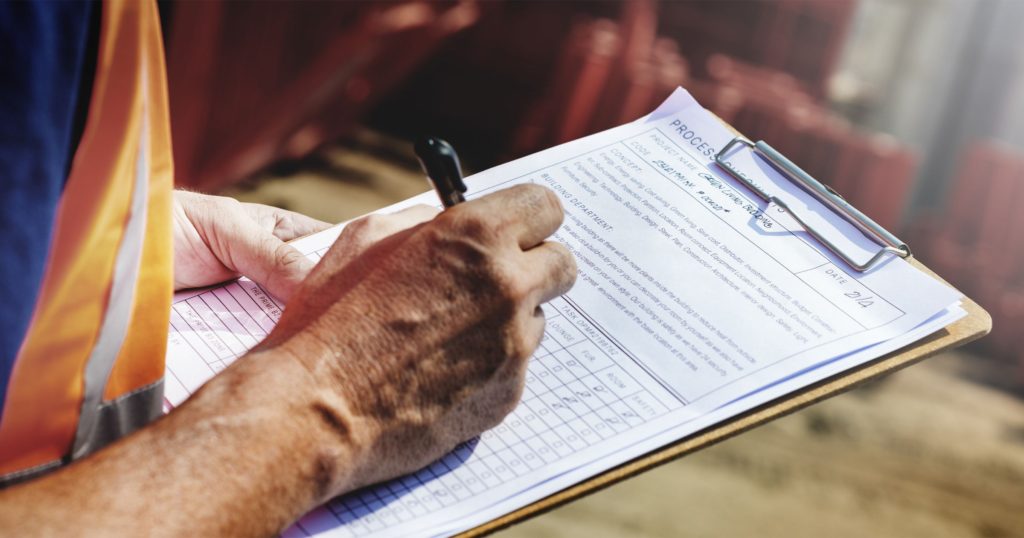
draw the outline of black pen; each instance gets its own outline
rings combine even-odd
[[[426,137],[418,140],[414,147],[415,153],[424,171],[441,200],[444,207],[448,208],[465,201],[464,193],[467,189],[464,182],[458,157],[454,149],[448,142],[436,137]]]

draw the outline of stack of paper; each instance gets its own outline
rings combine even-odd
[[[566,210],[566,221],[555,237],[575,254],[580,271],[576,287],[547,306],[547,332],[529,367],[523,401],[501,425],[462,445],[447,456],[419,472],[338,498],[303,517],[286,535],[370,536],[374,535],[435,536],[469,529],[765,402],[875,358],[929,334],[963,316],[958,293],[895,256],[867,273],[857,273],[826,251],[785,212],[766,205],[716,167],[712,158],[734,135],[680,88],[656,111],[641,120],[523,158],[468,178],[470,198],[529,181],[557,191]],[[214,289],[177,295],[174,302],[169,342],[166,396],[170,407],[181,403],[203,383],[259,342],[275,324],[284,306],[247,279]],[[738,152],[732,164],[846,248],[869,258],[878,246],[748,152]],[[312,258],[318,258],[340,233],[337,227],[294,243]],[[429,192],[382,211],[417,203],[438,204]]]

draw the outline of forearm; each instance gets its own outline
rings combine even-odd
[[[212,381],[181,408],[147,428],[61,471],[0,493],[0,528],[15,535],[135,535],[145,527],[145,535],[240,536],[271,535],[336,491],[346,488],[357,461],[362,459],[354,431],[342,437],[323,412],[343,413],[344,407],[330,395],[314,393],[308,371],[272,350],[247,356]]]

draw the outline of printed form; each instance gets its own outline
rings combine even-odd
[[[580,274],[573,290],[545,306],[548,330],[529,365],[523,400],[501,425],[465,443],[422,471],[340,497],[304,516],[285,536],[437,536],[467,530],[751,408],[915,341],[963,316],[958,293],[896,257],[865,273],[859,274],[832,256],[783,211],[766,205],[713,164],[714,156],[734,135],[680,88],[656,111],[641,120],[526,157],[467,178],[471,198],[525,181],[545,185],[559,194],[566,211],[565,223],[554,236],[576,256]],[[283,305],[249,280],[243,279],[217,288],[178,294],[173,305],[167,361],[166,397],[169,408],[176,405],[266,336],[282,313]],[[835,233],[833,240],[868,257],[877,246],[747,151],[736,153],[732,164],[818,226]],[[340,226],[295,242],[298,248],[317,260],[339,234]],[[431,192],[383,210],[388,212],[413,203],[438,204]]]

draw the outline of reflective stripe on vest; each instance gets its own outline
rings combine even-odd
[[[13,370],[0,423],[0,485],[32,476],[87,454],[160,415],[165,348],[171,296],[171,199],[172,177],[166,85],[158,16],[154,1],[111,0],[103,5],[97,70],[86,124],[58,210],[47,267],[31,324],[23,342]]]
[[[140,72],[142,91],[141,103],[143,108],[142,121],[138,137],[132,198],[124,234],[118,249],[111,282],[108,304],[98,337],[86,364],[84,379],[84,395],[72,450],[72,458],[82,457],[110,440],[101,437],[97,428],[99,409],[105,387],[128,330],[135,286],[140,266],[146,219],[146,206],[149,174],[147,149],[148,123],[146,119],[146,81]]]

